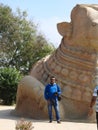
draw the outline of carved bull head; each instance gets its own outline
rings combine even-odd
[[[58,31],[67,41],[67,43],[72,44],[70,45],[76,46],[78,45],[84,48],[88,47],[92,50],[94,51],[94,50],[98,51],[98,5],[78,5],[74,7],[71,13],[71,21],[69,24],[68,22],[58,23],[57,26]]]

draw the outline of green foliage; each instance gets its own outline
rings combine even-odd
[[[19,8],[16,13],[13,13],[10,7],[6,6],[5,6],[1,4],[0,7],[0,66],[5,67],[13,67],[18,68],[16,69],[20,71],[24,74],[27,74],[31,68],[33,64],[45,56],[51,53],[55,50],[54,46],[50,43],[48,43],[44,36],[40,33],[38,33],[37,27],[32,21],[28,20],[27,19],[27,14],[25,11],[21,12]]]
[[[11,104],[15,103],[16,98],[17,86],[19,81],[21,77],[21,74],[14,68],[0,68],[0,100],[1,98],[3,100],[3,104],[7,105],[11,105]]]

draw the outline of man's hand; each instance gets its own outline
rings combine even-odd
[[[58,93],[56,92],[53,94],[56,96],[58,96]]]
[[[93,108],[90,107],[88,112],[88,116],[91,116],[93,113]]]

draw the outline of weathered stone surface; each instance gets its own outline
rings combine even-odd
[[[43,84],[33,77],[29,76],[25,76],[21,81],[18,86],[17,95],[17,100],[16,105],[17,103],[15,110],[17,115],[20,115],[24,117],[32,117],[37,119],[44,118],[47,116],[46,110],[45,106],[46,108],[46,103],[43,97],[43,93],[44,89],[43,91],[44,87]]]
[[[25,84],[22,85],[23,86],[25,85],[24,89],[21,92],[21,86],[20,84],[18,88],[17,97],[16,111],[20,111],[21,114],[23,109],[24,112],[27,109],[27,114],[28,113],[32,112],[32,117],[37,115],[35,114],[34,114],[33,110],[28,110],[27,107],[29,101],[30,103],[29,107],[34,107],[34,111],[39,111],[40,115],[41,118],[43,116],[41,115],[46,115],[47,108],[44,99],[40,99],[40,104],[44,104],[44,108],[41,113],[41,109],[39,107],[39,102],[37,105],[38,98],[39,100],[39,96],[36,92],[40,92],[40,87],[36,85],[39,81],[42,85],[43,84],[41,92],[41,95],[43,95],[43,91],[44,87],[49,81],[49,77],[52,75],[56,77],[57,81],[61,87],[62,91],[62,95],[63,99],[60,103],[61,110],[61,118],[64,119],[68,118],[69,119],[85,119],[89,118],[87,117],[90,101],[92,96],[92,92],[94,87],[93,83],[93,79],[95,68],[96,59],[96,55],[98,51],[98,5],[87,5],[84,4],[80,5],[76,5],[73,9],[71,13],[71,21],[70,23],[66,22],[58,23],[57,25],[58,31],[62,36],[61,44],[53,54],[40,60],[32,69],[30,73],[31,77],[35,77],[34,81],[29,77],[26,79]],[[22,93],[30,98],[30,95],[32,95],[31,102],[29,100],[25,102],[26,98],[21,97]],[[28,80],[31,82],[32,90],[31,92],[30,89],[31,90],[29,85]],[[23,107],[19,104],[24,103],[24,107]],[[35,87],[37,87],[37,91],[36,91]],[[33,99],[34,97],[35,101],[34,103]],[[35,97],[32,96],[35,95]],[[28,91],[30,92],[29,94]],[[22,84],[22,80],[21,83]]]

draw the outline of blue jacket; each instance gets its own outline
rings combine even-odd
[[[46,85],[44,93],[44,96],[46,100],[51,99],[56,99],[58,97],[53,94],[56,92],[57,92],[59,96],[61,93],[61,91],[60,86],[55,83],[54,84],[50,84]]]

